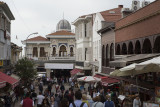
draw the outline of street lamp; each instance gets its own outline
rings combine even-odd
[[[38,32],[34,32],[36,33],[32,33],[29,35],[28,36],[26,39],[26,49],[25,56],[26,58],[27,50],[27,42],[28,38],[32,35],[38,34]]]

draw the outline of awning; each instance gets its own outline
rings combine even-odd
[[[101,81],[103,86],[107,86],[111,84],[118,83],[121,81],[119,80],[114,78],[108,77],[110,76],[105,76],[96,74],[95,76],[94,74],[94,77],[101,78]]]
[[[2,88],[6,86],[6,81],[4,81],[0,79],[0,88]]]
[[[16,79],[16,80],[20,80],[20,77],[17,75],[13,74],[10,76]]]
[[[13,88],[17,86],[19,84],[19,80],[17,80],[14,78],[10,76],[8,76],[8,75],[1,72],[0,73],[0,79],[7,82],[12,85]]]
[[[70,71],[71,76],[72,75],[74,75],[82,71],[82,70],[76,68]]]

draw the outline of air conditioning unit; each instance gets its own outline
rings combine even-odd
[[[142,7],[144,7],[148,5],[149,3],[150,5],[150,1],[143,1],[142,3]]]
[[[130,11],[130,9],[128,8],[122,8],[121,12],[122,10],[122,12],[125,11]]]
[[[132,3],[132,10],[135,11],[139,10],[140,8],[140,1],[138,0],[133,0]]]

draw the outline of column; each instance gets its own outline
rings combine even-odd
[[[38,51],[38,59],[40,56],[40,47],[37,47]]]
[[[51,69],[50,71],[50,69],[46,69],[46,77],[50,78]]]

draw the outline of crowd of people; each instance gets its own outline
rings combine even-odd
[[[61,81],[58,82],[58,83],[50,81],[44,82],[42,77],[36,84],[35,82],[30,84],[29,85],[28,87],[24,87],[22,88],[18,91],[16,93],[17,100],[21,101],[20,104],[23,107],[126,107],[122,105],[120,105],[117,95],[118,97],[118,93],[119,92],[108,89],[106,92],[102,87],[96,87],[92,84],[91,83],[86,90],[84,84],[78,85],[77,86],[77,81],[74,80],[70,78],[69,79],[67,84],[65,82]],[[137,97],[135,98],[133,107],[140,107],[141,104],[139,99]],[[4,106],[6,107],[12,107],[11,104],[9,105]],[[66,86],[68,85],[71,88],[67,89],[69,88],[66,89]],[[34,90],[36,89],[37,86],[38,90]]]

